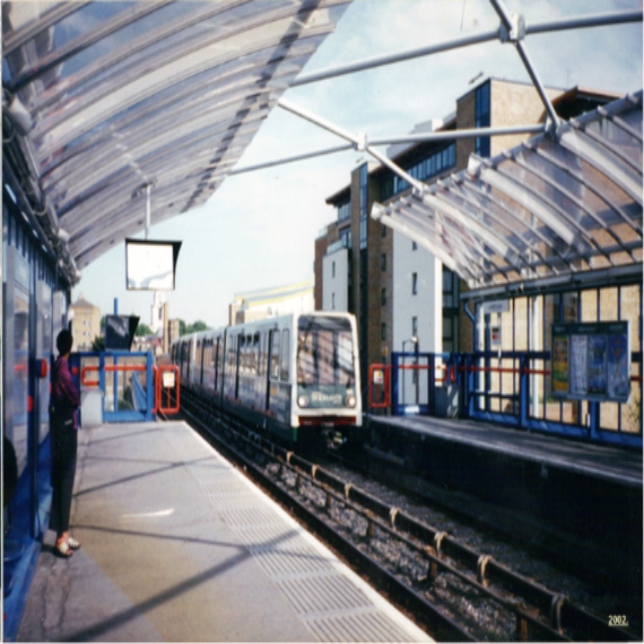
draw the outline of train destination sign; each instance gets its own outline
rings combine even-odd
[[[563,398],[601,401],[628,402],[630,395],[630,365],[629,322],[600,322],[596,323],[552,324],[552,394]]]

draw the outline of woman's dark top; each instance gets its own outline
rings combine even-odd
[[[73,383],[72,378],[67,359],[63,357],[59,357],[54,364],[52,371],[52,381],[51,404],[54,410],[71,410],[75,411],[80,405],[80,395]],[[76,413],[72,414],[74,419],[73,424],[74,429],[78,428]]]

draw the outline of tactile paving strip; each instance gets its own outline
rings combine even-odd
[[[217,454],[207,462],[186,462],[186,466],[212,503],[214,512],[238,535],[241,541],[287,598],[300,618],[320,641],[366,642],[394,642],[427,641],[429,637],[414,627],[407,628],[404,620],[398,620],[378,605],[361,586],[332,555],[255,488]]]

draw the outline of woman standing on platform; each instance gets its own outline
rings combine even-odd
[[[72,495],[76,466],[78,433],[77,410],[80,405],[80,395],[73,383],[68,361],[73,343],[72,334],[64,328],[57,337],[57,347],[59,354],[52,371],[52,386],[50,406],[50,426],[52,434],[52,467],[51,478],[53,490],[51,519],[52,527],[57,530],[57,537],[54,549],[55,553],[63,557],[70,557],[80,545],[69,533],[69,529]]]

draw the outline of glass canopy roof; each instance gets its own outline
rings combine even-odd
[[[621,267],[642,263],[642,91],[568,122],[561,122],[555,132],[545,132],[494,158],[471,157],[468,169],[394,199],[385,206],[375,204],[371,214],[383,223],[417,241],[468,282],[469,288],[476,289],[549,277],[566,276],[593,269],[611,269],[618,273]]]
[[[163,0],[151,2],[3,2],[3,107],[18,99],[30,116],[27,134],[20,142],[32,177],[40,187],[51,227],[60,239],[68,239],[68,252],[80,268],[145,226],[146,185],[151,185],[152,224],[202,205],[224,180],[278,100],[340,18],[349,0],[223,0],[204,2],[171,2]]]

